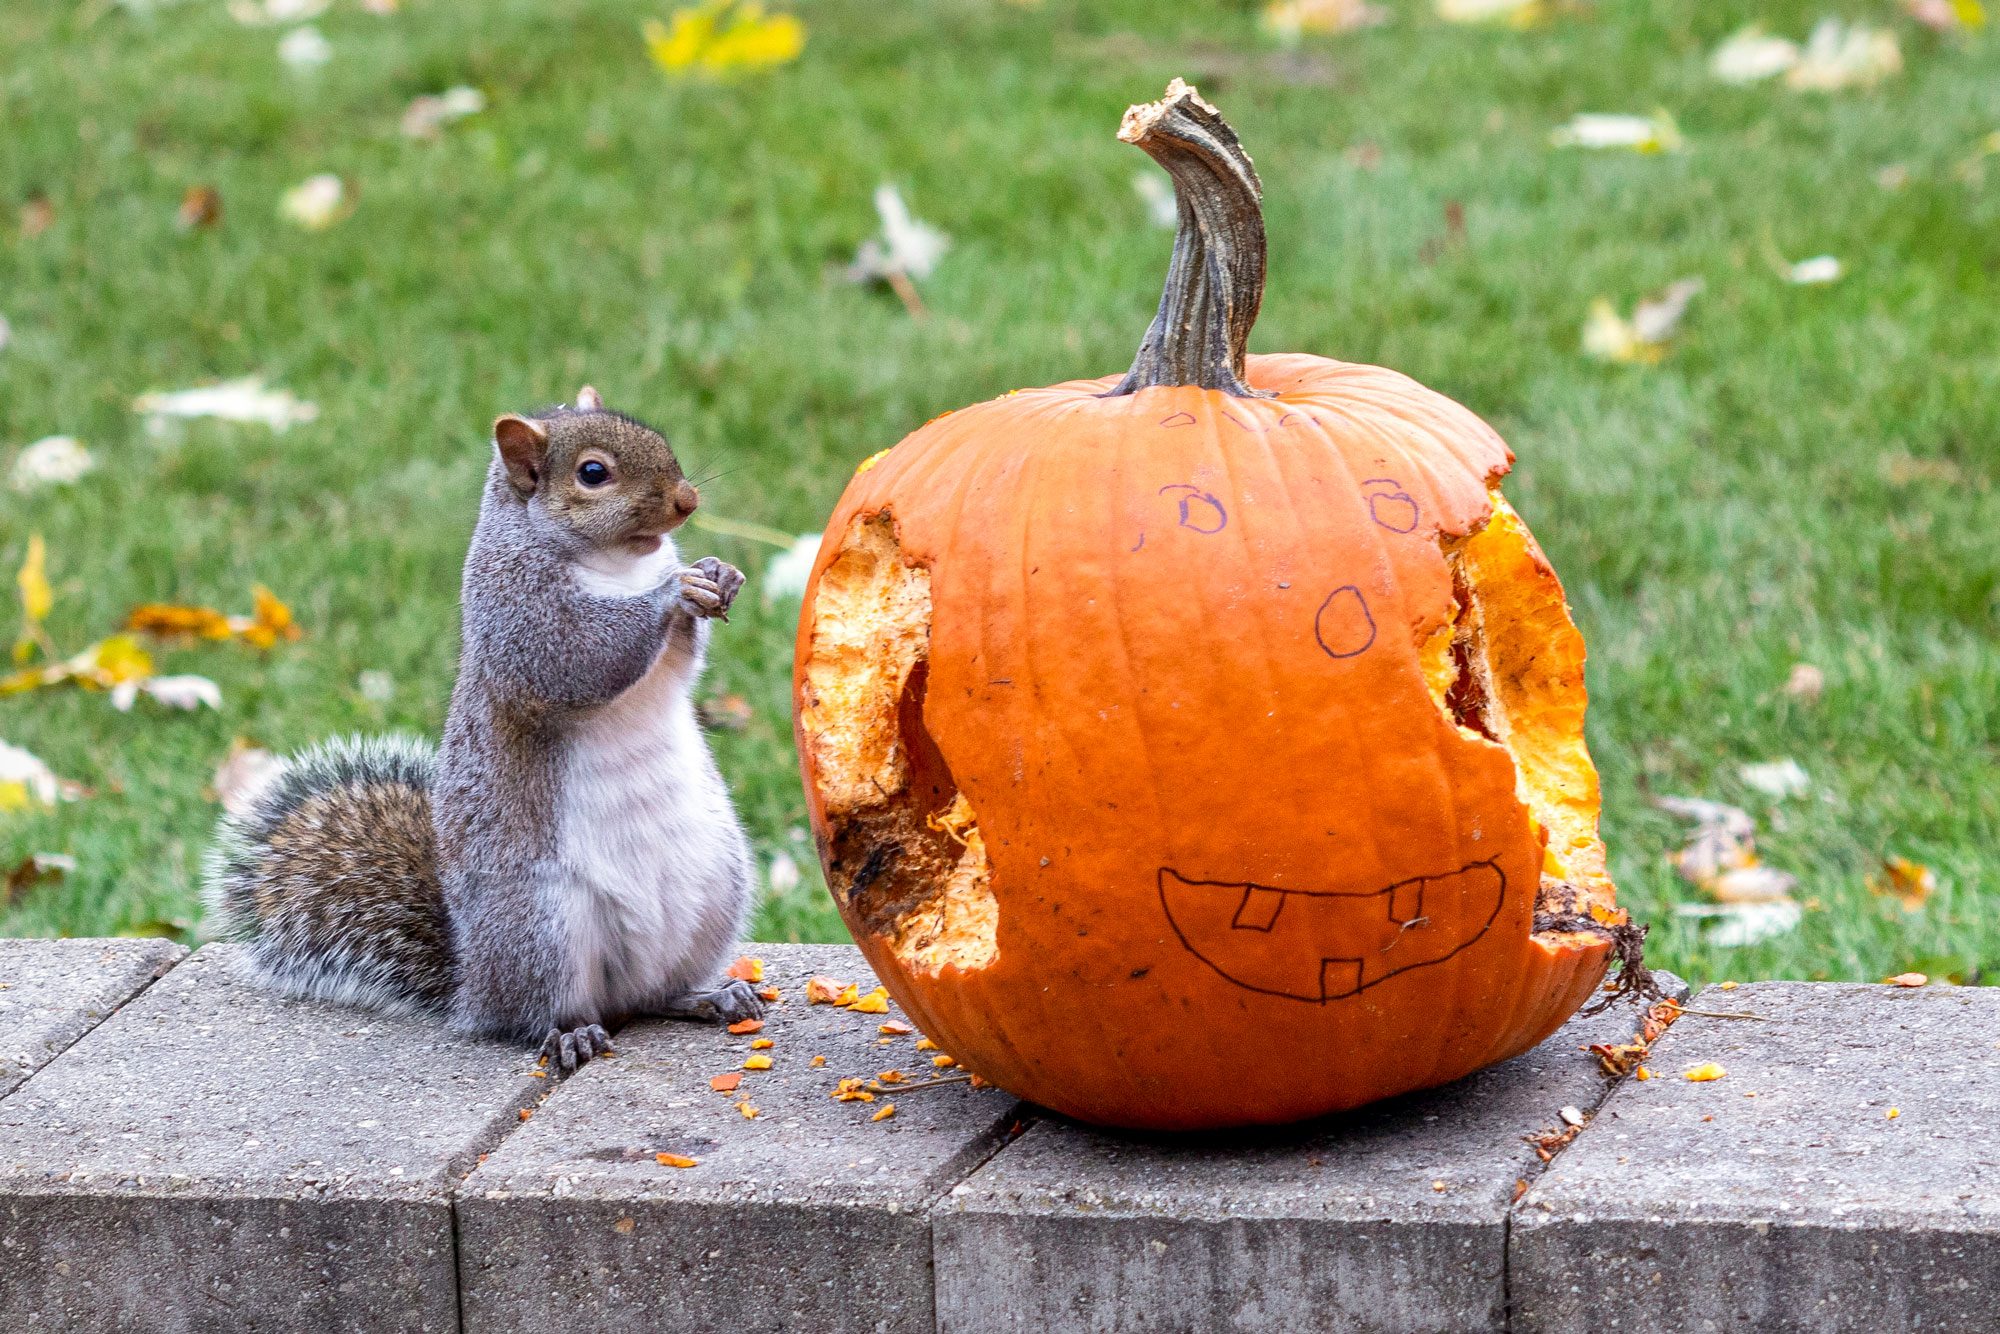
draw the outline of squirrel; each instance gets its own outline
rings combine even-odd
[[[643,1014],[736,1023],[763,1012],[751,985],[719,974],[745,922],[754,884],[751,851],[697,720],[692,697],[714,618],[724,618],[745,576],[713,556],[682,566],[672,536],[700,500],[661,433],[605,406],[587,385],[574,406],[498,417],[482,503],[462,575],[462,653],[441,747],[402,736],[325,741],[289,760],[242,814],[223,816],[204,871],[214,935],[244,942],[251,978],[286,994],[443,1017],[454,1032],[542,1043],[542,1056],[565,1075],[611,1047],[606,1027]]]

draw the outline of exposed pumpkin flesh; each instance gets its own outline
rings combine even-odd
[[[997,955],[998,904],[990,888],[990,866],[975,814],[922,723],[931,612],[929,572],[903,559],[890,513],[856,518],[817,585],[800,729],[821,780],[829,838],[830,888],[909,968],[934,975],[948,965],[967,970],[988,966]]]
[[[1519,516],[1496,490],[1490,519],[1465,537],[1447,538],[1440,544],[1452,571],[1453,600],[1448,617],[1419,644],[1420,661],[1431,695],[1465,738],[1504,747],[1515,765],[1516,790],[1544,846],[1543,899],[1562,898],[1551,910],[1610,915],[1616,905],[1598,829],[1599,782],[1584,740],[1584,645],[1570,618],[1559,581]]]

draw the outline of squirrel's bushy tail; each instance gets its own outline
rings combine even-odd
[[[398,1010],[441,1009],[450,996],[452,968],[449,929],[439,881],[430,800],[436,753],[427,743],[409,737],[355,738],[321,743],[289,760],[245,814],[224,816],[205,867],[205,893],[212,935],[246,943],[251,969],[262,981],[286,994]]]

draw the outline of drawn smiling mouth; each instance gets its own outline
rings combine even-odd
[[[1164,866],[1158,873],[1162,905],[1182,944],[1223,978],[1248,990],[1320,1004],[1352,996],[1399,973],[1439,963],[1471,945],[1489,929],[1504,903],[1505,877],[1495,862],[1481,860],[1444,875],[1409,879],[1371,892],[1280,889],[1254,883],[1191,880]]]

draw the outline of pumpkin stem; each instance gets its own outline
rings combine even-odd
[[[1191,385],[1245,397],[1270,397],[1244,383],[1246,344],[1261,303],[1266,267],[1266,240],[1261,208],[1261,186],[1250,159],[1233,130],[1195,89],[1176,77],[1160,101],[1128,108],[1118,138],[1143,149],[1166,169],[1174,182],[1179,214],[1175,243],[1160,306],[1126,378],[1106,396],[1127,395],[1145,387]]]

